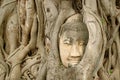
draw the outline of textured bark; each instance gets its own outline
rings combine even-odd
[[[0,80],[119,80],[120,78],[120,22],[120,0],[0,0]],[[64,23],[73,21],[76,19],[76,15],[79,15],[80,21],[84,22],[87,26],[89,33],[89,38],[87,46],[83,57],[81,61],[75,67],[71,67],[65,68],[61,62],[59,52],[59,46],[58,42],[59,38],[59,32],[61,27]]]

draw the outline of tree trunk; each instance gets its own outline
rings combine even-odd
[[[120,78],[120,21],[120,0],[0,0],[0,57],[0,80],[119,80]],[[89,35],[89,38],[85,48],[84,54],[78,64],[74,66],[68,65],[68,67],[65,67],[62,61],[60,53],[59,41],[60,37],[61,30],[64,24],[71,24],[70,27],[77,21],[84,23],[87,27]]]

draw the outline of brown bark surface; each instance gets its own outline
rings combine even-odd
[[[0,0],[0,80],[119,80],[120,78],[120,0]],[[59,33],[62,25],[67,22],[75,21],[79,17],[80,21],[84,22],[87,26],[89,34],[89,39],[85,51],[84,55],[81,61],[74,67],[67,67],[69,68],[64,67],[62,63],[60,58],[59,45],[58,40],[59,42]],[[76,17],[75,15],[80,15]]]

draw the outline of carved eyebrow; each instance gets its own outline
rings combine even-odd
[[[72,43],[72,39],[70,38],[65,38],[63,41],[64,44],[71,44]]]

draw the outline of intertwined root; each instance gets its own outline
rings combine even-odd
[[[95,69],[94,73],[95,79],[93,80],[119,80],[120,78],[120,44],[120,31],[119,33],[120,25],[120,5],[119,7],[120,1],[118,0],[64,0],[12,0],[0,0],[0,80],[17,80],[23,78],[21,79],[33,80],[37,78],[42,80],[46,78],[46,67],[47,69],[50,65],[51,70],[49,70],[47,76],[50,77],[55,75],[57,74],[53,72],[53,74],[49,74],[49,72],[56,71],[57,69],[55,71],[55,66],[59,64],[54,63],[58,60],[59,55],[55,54],[58,53],[57,48],[58,44],[57,43],[59,31],[60,26],[65,22],[68,17],[71,22],[70,17],[72,18],[74,14],[78,13],[78,14],[82,12],[82,16],[84,16],[84,21],[87,25],[89,30],[90,36],[90,41],[88,44],[88,46],[85,57],[81,64],[77,67],[78,73],[81,72],[77,77],[78,78],[82,78],[82,71],[85,79],[87,77],[92,74],[87,70],[93,70]],[[52,49],[54,55],[50,55],[47,63],[44,62],[46,62],[47,54],[44,54],[44,39],[45,41],[44,33],[48,36],[51,41],[46,41],[47,46],[51,46],[47,48],[48,52]],[[42,70],[39,70],[40,75],[39,73],[38,75],[39,64],[41,69]],[[57,58],[55,59],[51,58],[51,56]],[[96,63],[95,67],[89,65],[93,65]],[[48,23],[44,23],[45,20]],[[63,3],[59,2],[63,1]],[[44,76],[45,78],[41,78]],[[47,6],[50,5],[50,7]],[[83,1],[85,2],[80,2]],[[62,75],[64,74],[59,74]]]

